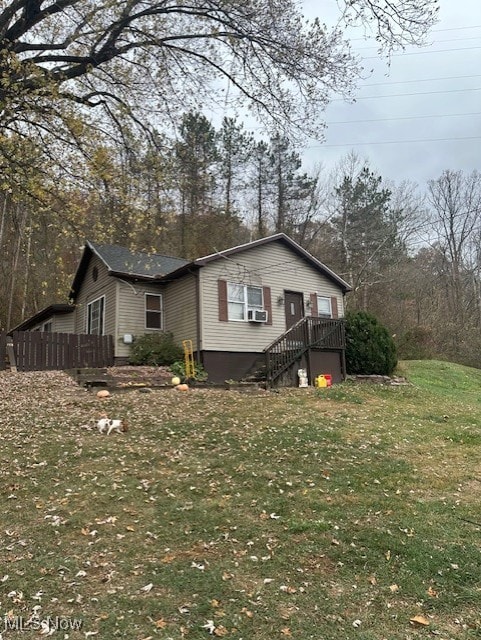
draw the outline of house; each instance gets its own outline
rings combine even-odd
[[[285,234],[280,233],[190,261],[158,254],[134,253],[122,247],[87,242],[73,281],[68,305],[52,305],[18,326],[15,330],[55,330],[68,319],[64,330],[76,333],[109,334],[113,336],[116,364],[128,364],[131,344],[139,336],[149,332],[170,331],[179,344],[184,340],[191,340],[197,361],[202,363],[211,381],[238,380],[266,362],[269,381],[297,384],[297,370],[306,367],[311,381],[317,374],[330,373],[336,382],[345,376],[343,319],[345,294],[351,289],[346,282]]]
[[[47,332],[70,333],[74,333],[74,315],[75,307],[70,304],[61,304],[53,304],[41,310],[17,326],[11,331],[40,331]]]

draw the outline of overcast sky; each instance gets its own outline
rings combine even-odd
[[[324,142],[312,140],[303,155],[306,170],[321,162],[326,169],[334,167],[340,159],[351,151],[368,160],[370,167],[386,179],[398,183],[404,180],[414,181],[423,188],[428,180],[438,178],[445,169],[460,170],[469,173],[475,169],[481,170],[481,0],[440,0],[439,22],[430,33],[427,47],[410,49],[392,56],[390,66],[377,55],[375,43],[361,39],[361,32],[352,41],[353,50],[362,58],[366,79],[359,82],[355,104],[348,104],[341,100],[333,100],[325,114],[327,125]],[[338,12],[335,0],[304,0],[305,15],[311,17],[318,16],[321,21],[331,25]]]

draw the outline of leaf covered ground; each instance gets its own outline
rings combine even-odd
[[[219,637],[248,640],[269,640],[273,638],[395,640],[436,637],[444,640],[481,637],[481,400],[481,372],[442,363],[412,363],[404,373],[415,383],[406,387],[341,384],[329,389],[295,389],[255,395],[213,389],[131,391],[116,393],[103,402],[61,373],[1,373],[0,466],[2,501],[0,577],[0,603],[4,638],[25,637],[25,632],[58,638],[203,639]],[[130,424],[126,434],[100,435],[91,423],[103,411]]]

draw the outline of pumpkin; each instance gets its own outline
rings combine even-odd
[[[174,376],[171,381],[171,384],[174,386],[176,386],[180,384],[181,383],[181,379],[179,378],[180,377]]]
[[[106,398],[110,396],[110,392],[108,390],[104,389],[105,390],[99,390],[96,395],[97,395],[98,398]]]
[[[184,392],[189,390],[189,386],[186,384],[179,384],[175,387],[177,391],[179,391]]]

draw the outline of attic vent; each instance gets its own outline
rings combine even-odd
[[[92,270],[92,278],[94,282],[96,282],[98,278],[98,270],[97,266],[94,266]]]

